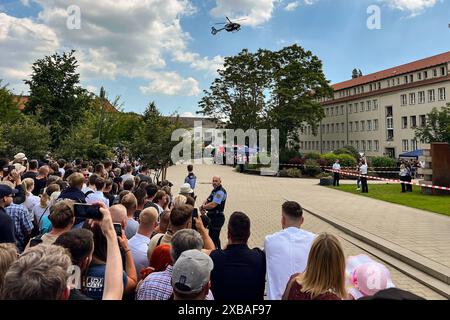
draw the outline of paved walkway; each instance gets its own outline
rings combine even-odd
[[[199,202],[204,202],[212,187],[210,182],[213,175],[217,174],[222,177],[223,184],[228,192],[228,199],[226,209],[227,217],[234,211],[242,211],[249,215],[252,222],[252,234],[249,242],[251,246],[263,246],[265,236],[281,229],[281,204],[286,200],[295,200],[310,209],[316,209],[338,218],[357,227],[402,246],[446,266],[450,266],[450,218],[439,215],[371,199],[318,186],[316,180],[267,177],[240,174],[225,166],[195,166],[195,172],[198,178],[197,193]],[[394,269],[390,268],[394,283],[399,287],[430,299],[438,299],[442,297],[413,279]],[[322,220],[306,213],[304,229],[317,233],[326,231],[340,236],[345,234]],[[177,192],[184,179],[185,173],[185,166],[174,166],[168,170],[168,179],[174,183],[173,191]],[[359,248],[341,237],[342,242],[346,255],[356,255],[364,252]],[[226,225],[221,234],[222,241],[226,243]]]

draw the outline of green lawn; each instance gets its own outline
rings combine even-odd
[[[356,190],[356,180],[354,185],[340,185],[340,187],[330,187],[332,188],[355,194],[402,205],[410,207],[424,210],[446,215],[450,216],[450,196],[422,195],[420,187],[413,186],[413,193],[401,193],[401,186],[398,184],[370,184],[369,180],[369,194],[363,194]]]

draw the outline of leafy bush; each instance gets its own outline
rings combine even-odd
[[[289,177],[288,171],[285,169],[283,169],[279,171],[278,174],[279,177]]]
[[[298,157],[294,158],[293,158],[288,161],[288,164],[299,165],[303,165],[305,162],[306,161],[302,158]]]
[[[332,166],[338,158],[338,155],[337,155],[333,153],[326,153],[328,154],[323,154],[321,155],[321,159],[325,161],[325,165],[328,166]]]
[[[319,153],[311,152],[310,153],[306,153],[304,157],[306,159],[319,160],[321,156]]]
[[[301,171],[297,168],[290,168],[286,170],[289,177],[294,178],[300,178],[301,176]]]
[[[340,149],[334,151],[334,153],[339,155],[340,154],[347,154],[352,155],[355,159],[359,159],[360,156],[357,150],[353,146],[347,145]]]
[[[319,164],[316,160],[314,160],[310,159],[305,162],[304,170],[305,174],[311,177],[313,177],[320,173],[321,171]]]
[[[387,157],[373,157],[371,160],[371,165],[376,168],[379,167],[393,167],[393,168],[397,167],[397,161],[394,159]]]
[[[339,153],[338,158],[342,167],[356,167],[357,163],[356,159],[351,155],[347,154],[340,154]]]
[[[297,151],[292,149],[290,150],[286,150],[281,152],[279,157],[280,161],[280,163],[288,163],[289,160],[295,158],[301,158],[301,154]]]

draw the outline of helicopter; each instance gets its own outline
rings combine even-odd
[[[225,30],[228,32],[236,32],[240,31],[241,27],[241,26],[239,23],[233,22],[227,17],[225,18],[229,21],[228,22],[220,23],[216,23],[216,25],[224,25],[224,27],[219,29],[217,29],[213,26],[211,30],[211,32],[214,36],[215,35],[221,31]],[[242,21],[247,19],[241,19],[239,20],[235,20],[238,21]]]

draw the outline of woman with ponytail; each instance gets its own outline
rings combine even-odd
[[[60,188],[58,184],[52,184],[47,187],[41,197],[40,202],[39,204],[34,207],[32,212],[34,216],[34,221],[39,230],[42,230],[43,224],[42,222],[44,221],[43,217],[49,215],[50,207],[50,203],[51,195],[56,192],[60,192]]]

